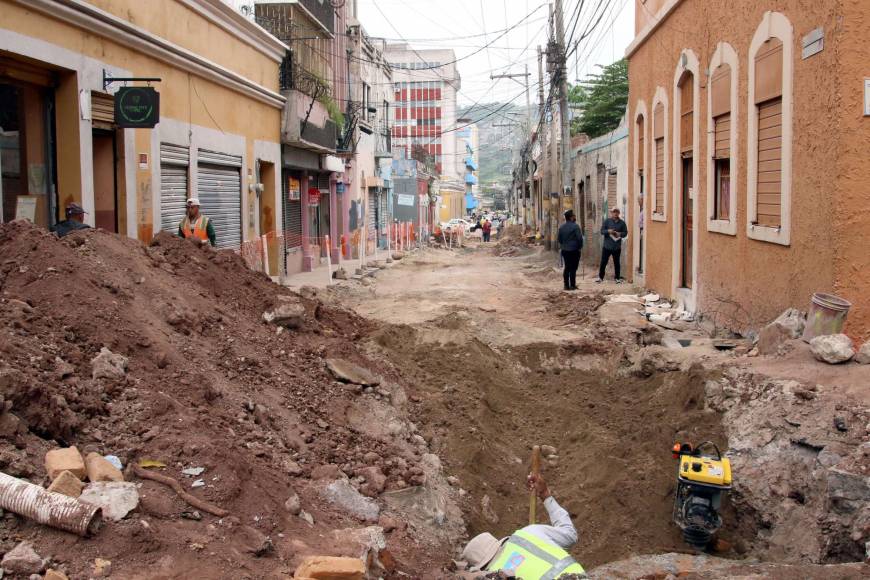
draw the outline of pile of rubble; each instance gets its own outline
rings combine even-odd
[[[29,541],[45,566],[72,577],[101,577],[109,561],[114,577],[134,578],[160,576],[263,578],[289,576],[310,557],[361,557],[371,574],[380,566],[414,575],[440,566],[447,549],[464,530],[461,514],[436,461],[408,418],[410,403],[398,375],[382,362],[365,356],[354,344],[372,325],[350,313],[322,302],[314,290],[294,293],[247,269],[240,256],[160,234],[149,247],[97,230],[77,233],[61,239],[25,223],[0,224],[0,471],[20,482],[100,506],[104,527],[85,540],[71,543],[69,534],[10,508],[0,520],[0,553],[12,554],[19,541]],[[412,519],[405,516],[401,492],[436,489],[441,513]]]

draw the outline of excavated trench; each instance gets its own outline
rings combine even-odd
[[[444,463],[446,473],[459,479],[458,485],[468,492],[463,507],[470,535],[486,530],[503,537],[528,522],[528,495],[524,487],[532,444],[551,445],[558,449],[558,459],[546,462],[543,470],[559,502],[569,510],[581,536],[572,554],[588,567],[640,554],[688,551],[678,528],[671,521],[676,465],[669,452],[674,441],[712,440],[724,448],[726,441],[721,415],[704,407],[704,386],[711,373],[696,365],[686,371],[633,373],[623,355],[623,345],[603,338],[496,348],[485,343],[450,315],[424,327],[386,326],[372,337],[374,344],[417,388],[409,394],[421,400],[416,424]],[[753,518],[742,518],[728,505],[723,514],[726,524],[719,535],[732,546],[742,547],[742,538],[755,535]],[[733,550],[721,556],[737,555]]]

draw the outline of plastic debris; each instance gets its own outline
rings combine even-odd
[[[119,470],[123,470],[123,464],[121,460],[117,456],[113,455],[107,455],[103,457],[116,468]]]
[[[138,463],[139,467],[146,468],[162,468],[167,467],[165,463],[157,460],[145,459],[141,459]]]
[[[205,471],[205,467],[193,467],[187,468],[182,470],[181,473],[187,476],[191,476],[195,477],[201,475]]]

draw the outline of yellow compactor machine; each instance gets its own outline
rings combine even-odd
[[[677,482],[673,512],[674,522],[681,528],[685,542],[694,548],[703,549],[707,546],[722,524],[720,512],[723,495],[731,489],[732,479],[730,460],[723,457],[718,447],[709,440],[693,447],[691,443],[676,443],[673,448],[673,458],[678,459]]]

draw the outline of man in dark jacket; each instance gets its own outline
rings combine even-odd
[[[558,239],[564,264],[563,277],[565,290],[576,290],[576,273],[579,265],[583,240],[582,232],[576,222],[576,217],[573,210],[569,210],[564,213],[565,219],[565,223],[561,225],[558,231]]]
[[[611,211],[611,218],[606,219],[601,228],[601,233],[604,237],[602,255],[597,283],[603,282],[604,277],[607,264],[612,255],[614,266],[616,283],[624,282],[620,275],[620,258],[622,241],[628,234],[627,225],[620,217],[620,210],[614,207]]]
[[[87,229],[91,227],[84,223],[84,217],[86,213],[80,205],[76,203],[69,203],[65,211],[66,219],[58,223],[50,229],[57,234],[60,239],[76,230]]]

